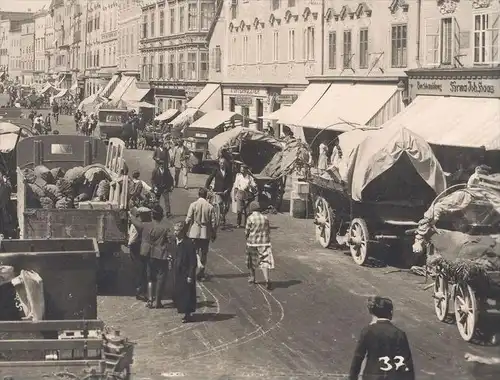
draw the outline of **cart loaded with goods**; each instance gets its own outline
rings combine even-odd
[[[123,141],[111,138],[107,147],[100,139],[86,136],[50,135],[26,138],[18,144],[17,157],[17,215],[20,239],[61,238],[95,238],[99,244],[99,254],[104,275],[115,271],[117,264],[112,264],[114,256],[121,252],[121,245],[127,242],[128,226],[128,218],[127,214],[129,177],[124,174],[124,164],[123,154],[125,147]]]
[[[316,235],[318,241],[325,248],[333,244],[335,233],[337,244],[349,246],[353,260],[359,265],[363,265],[374,253],[374,248],[381,243],[389,245],[407,243],[406,230],[416,226],[422,214],[432,202],[436,195],[446,188],[445,174],[427,142],[407,129],[398,127],[367,131],[359,130],[344,133],[339,136],[339,143],[341,150],[340,159],[323,174],[309,176],[310,190],[314,200]],[[409,240],[408,248],[412,247]]]
[[[233,164],[233,173],[236,174],[240,169],[241,164],[247,165],[256,181],[259,200],[262,204],[268,204],[271,210],[279,211],[284,197],[287,176],[293,172],[307,166],[309,159],[309,149],[307,145],[298,140],[285,141],[253,129],[241,127],[236,127],[216,136],[209,141],[209,152],[211,157],[227,157]]]
[[[453,313],[461,337],[467,342],[495,332],[487,330],[492,326],[498,325],[498,320],[493,322],[500,312],[500,175],[479,176],[479,181],[473,185],[454,185],[438,196],[426,212],[417,229],[413,248],[415,253],[426,252],[428,269],[434,277],[434,297],[435,313],[440,321],[447,321]]]
[[[133,344],[115,331],[110,331],[97,316],[97,295],[96,286],[98,245],[95,239],[36,239],[22,240],[12,239],[0,241],[0,372],[4,378],[29,380],[66,378],[81,379],[128,380],[133,359]]]

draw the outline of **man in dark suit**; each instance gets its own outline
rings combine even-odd
[[[147,259],[147,272],[148,284],[147,289],[148,297],[147,308],[163,308],[162,301],[163,290],[167,274],[172,261],[172,257],[169,251],[169,236],[170,230],[167,224],[163,220],[163,209],[159,206],[155,206],[152,211],[152,222],[143,222],[131,214],[131,222],[136,228],[141,238],[140,255]]]
[[[370,297],[368,301],[368,310],[373,318],[371,324],[363,329],[356,348],[349,375],[349,380],[358,380],[362,364],[366,357],[366,364],[362,376],[363,380],[414,380],[415,376],[412,355],[406,333],[401,330],[392,324],[393,306],[391,299],[377,296],[375,297]]]
[[[206,181],[205,188],[210,189],[213,181],[213,191],[220,196],[222,204],[221,205],[221,224],[224,225],[225,223],[227,213],[229,209],[230,193],[232,188],[233,180],[231,171],[227,162],[225,158],[219,158],[219,168],[213,171]]]
[[[153,160],[157,163],[161,163],[164,167],[168,169],[169,167],[169,163],[170,159],[168,150],[161,142],[157,142],[157,147],[155,148],[153,156]]]
[[[152,175],[152,180],[151,180],[154,193],[157,197],[158,202],[163,198],[166,215],[168,218],[171,214],[170,199],[170,193],[173,188],[173,178],[167,166],[166,168],[161,161],[157,161],[154,169]]]

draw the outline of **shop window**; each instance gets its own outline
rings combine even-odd
[[[230,97],[229,100],[229,108],[230,112],[235,112],[235,110],[236,102],[234,97]]]
[[[288,60],[291,61],[295,61],[295,29],[294,31],[293,29],[288,31]]]
[[[345,30],[343,34],[343,68],[346,69],[350,69],[352,68],[351,63],[353,55],[352,52],[352,34],[351,30]]]
[[[368,29],[361,29],[359,32],[359,41],[360,57],[359,66],[362,70],[368,68],[369,53],[368,38]]]
[[[499,49],[500,51],[500,13],[493,13],[489,14],[486,13],[482,14],[478,14],[474,15],[474,63],[479,64],[497,63],[500,62]]]
[[[196,31],[197,29],[198,12],[197,3],[189,3],[188,6],[188,30],[191,31]]]
[[[407,67],[407,24],[401,24],[399,25],[393,25],[391,31],[391,67],[396,68],[402,68]]]
[[[208,80],[209,74],[209,61],[208,52],[200,52],[200,80]],[[220,48],[218,45],[216,48],[216,65],[217,63],[217,48],[219,48],[219,52],[220,52]],[[219,72],[220,70],[220,60],[219,62]]]
[[[249,119],[248,121],[249,115],[249,107],[245,106],[241,106],[241,114],[243,117],[243,127],[248,128],[249,126]]]
[[[331,69],[335,69],[336,67],[336,59],[337,49],[336,32],[329,32],[329,36],[328,55],[328,68]]]

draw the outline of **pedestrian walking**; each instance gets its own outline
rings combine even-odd
[[[183,314],[182,323],[187,323],[192,321],[192,315],[196,310],[196,278],[197,258],[195,248],[192,241],[185,236],[186,226],[184,222],[179,222],[174,225],[174,234],[175,238],[174,249],[174,285],[173,298],[174,304],[177,309],[178,313]]]
[[[158,205],[152,209],[152,222],[143,222],[138,218],[131,214],[131,222],[136,228],[141,238],[140,255],[145,257],[147,261],[147,297],[148,295],[147,307],[156,309],[164,307],[161,302],[167,274],[172,262],[172,257],[169,251],[169,239],[170,229],[163,219],[163,209]]]
[[[366,359],[362,377],[368,380],[415,380],[415,375],[412,356],[406,333],[397,327],[392,323],[393,311],[393,302],[388,298],[376,296],[368,298],[368,310],[372,318],[371,324],[363,329],[354,353],[354,357],[352,362],[349,376],[349,380],[358,380],[361,370],[362,363]]]
[[[189,230],[187,236],[194,241],[193,242],[199,263],[200,270],[198,274],[198,279],[203,280],[206,276],[205,272],[210,241],[215,241],[216,237],[216,221],[213,207],[207,200],[208,191],[204,188],[200,188],[198,192],[198,199],[190,204],[186,218],[186,224]]]
[[[249,270],[249,284],[256,284],[256,268],[261,269],[267,289],[272,291],[272,286],[269,271],[274,269],[274,260],[270,236],[270,224],[267,216],[262,214],[258,203],[254,202],[250,204],[250,214],[246,222],[245,232],[246,242],[247,266]]]
[[[220,197],[221,201],[221,223],[223,226],[226,222],[226,216],[229,209],[230,200],[232,185],[233,180],[231,171],[226,159],[222,157],[219,160],[219,167],[211,173],[211,174],[207,179],[205,186],[205,188],[210,189],[213,181],[213,191]]]
[[[131,223],[129,230],[129,234],[128,247],[130,251],[130,256],[134,265],[135,273],[135,277],[136,299],[144,302],[148,301],[147,292],[147,257],[141,255],[141,236],[135,226]],[[131,213],[143,223],[151,221],[151,209],[144,207],[140,207],[131,209]]]
[[[169,170],[161,163],[157,162],[153,171],[151,179],[153,190],[159,203],[162,198],[163,200],[166,216],[169,217],[171,216],[170,194],[172,192],[173,186],[173,179]]]
[[[132,172],[132,177],[129,182],[129,208],[138,207],[141,202],[143,193],[143,181],[140,180],[140,173],[137,169]]]
[[[169,166],[170,159],[169,152],[167,148],[167,143],[166,141],[163,145],[159,140],[153,154],[153,160],[157,163],[159,163],[164,166],[165,169],[168,169],[170,165]]]
[[[176,143],[176,145],[173,150],[173,155],[171,165],[174,169],[174,183],[175,187],[179,187],[179,178],[182,171],[183,176],[184,188],[188,190],[188,161],[190,153],[184,145],[184,141],[179,139]]]
[[[80,130],[80,121],[82,117],[82,115],[81,111],[77,109],[74,115],[74,119],[76,131],[78,133]]]
[[[51,122],[51,115],[52,114],[48,113],[45,119],[45,134],[50,134],[48,133],[52,131]]]
[[[56,124],[58,124],[59,118],[59,111],[60,111],[58,103],[54,100],[53,102],[52,109],[52,113],[53,113]]]
[[[236,199],[237,209],[237,224],[238,228],[242,228],[242,216],[244,216],[244,220],[243,223],[246,224],[248,212],[247,211],[248,206],[255,197],[257,190],[257,186],[255,180],[251,174],[247,166],[243,164],[240,169],[240,173],[237,174],[235,180],[233,187],[233,198]]]
[[[12,187],[11,183],[7,177],[7,175],[0,170],[0,235],[7,237],[12,237],[12,221],[11,216],[9,210],[10,199],[12,191]]]

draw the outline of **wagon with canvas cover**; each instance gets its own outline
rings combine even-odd
[[[436,315],[440,321],[447,321],[453,315],[461,337],[468,342],[487,332],[487,328],[499,324],[492,321],[500,316],[500,175],[482,176],[477,184],[470,186],[463,184],[453,186],[438,196],[426,212],[417,229],[413,248],[415,253],[425,252],[427,256],[427,267],[434,277],[434,287],[433,296]]]
[[[249,128],[237,127],[220,134],[210,140],[208,149],[211,157],[225,156],[233,162],[233,174],[238,171],[242,163],[246,164],[250,169],[257,183],[260,200],[267,199],[274,208],[278,210],[282,204],[286,183],[286,177],[298,167],[307,162],[309,157],[308,149],[304,144],[297,140],[288,143],[262,132]]]
[[[405,239],[407,230],[417,225],[422,213],[432,202],[436,195],[446,188],[445,175],[430,146],[421,138],[405,128],[399,127],[367,131],[357,130],[339,135],[339,143],[342,150],[342,157],[337,164],[322,175],[310,175],[308,181],[314,202],[316,233],[317,240],[325,248],[331,245],[336,234],[337,243],[348,246],[354,261],[362,266],[373,253],[371,249],[381,242],[392,244]]]

